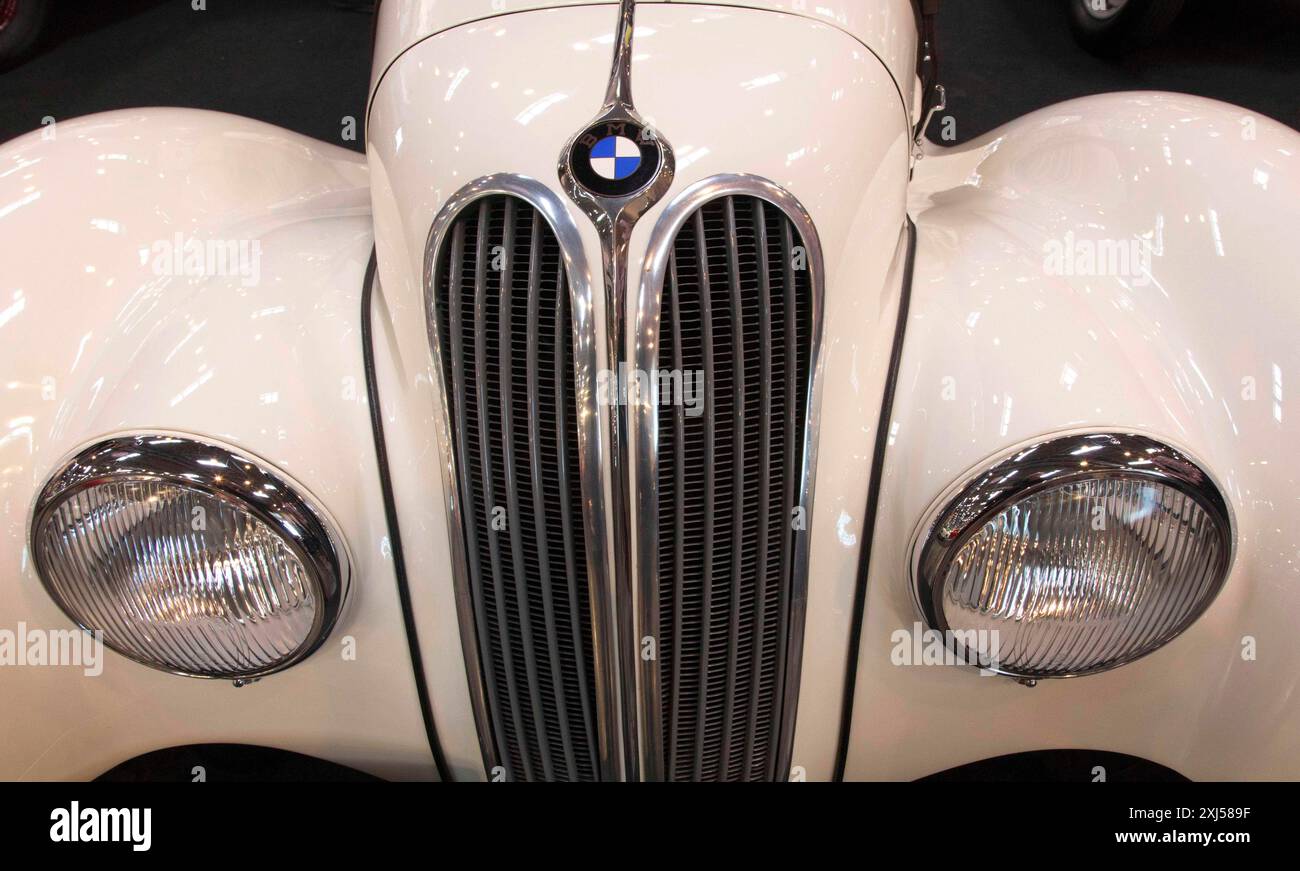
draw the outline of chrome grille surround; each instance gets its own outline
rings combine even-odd
[[[736,658],[739,654],[737,614],[733,609],[729,627],[725,723],[714,716],[709,725],[730,736],[733,724],[752,717],[745,740],[747,758],[739,778],[735,778],[726,748],[718,765],[705,761],[703,713],[695,721],[695,751],[689,762],[691,779],[788,778],[801,667],[809,563],[808,532],[811,523],[820,401],[819,365],[824,299],[824,272],[820,243],[812,220],[796,198],[770,181],[743,173],[706,178],[685,189],[667,206],[654,228],[643,268],[635,312],[633,361],[635,372],[654,373],[659,366],[662,296],[680,231],[709,204],[725,197],[774,205],[804,246],[808,271],[809,340],[801,440],[802,450],[792,483],[805,522],[790,540],[792,565],[781,581],[785,585],[786,628],[784,650],[775,653],[784,676],[775,679],[768,724],[774,731],[775,746],[760,770],[751,769],[758,692],[750,693],[743,713],[734,709]],[[658,462],[660,455],[659,413],[653,398],[643,397],[629,403],[635,476],[636,577],[639,639],[655,639],[657,657],[640,661],[639,680],[642,768],[645,779],[658,780],[684,775],[685,768],[665,742],[663,686],[661,645],[660,520]],[[735,286],[738,249],[733,218],[729,228],[730,283]],[[733,566],[739,564],[741,523],[733,524]],[[743,488],[744,464],[736,464],[735,471]],[[705,693],[697,693],[700,712],[705,710]],[[738,390],[747,400],[750,393],[741,383]],[[760,383],[757,388],[770,399],[770,392]]]
[[[537,754],[529,756],[516,719],[508,728],[501,719],[501,699],[491,691],[495,673],[484,668],[483,645],[490,641],[482,609],[476,607],[475,596],[486,594],[475,582],[478,554],[469,552],[479,507],[471,503],[471,461],[462,428],[453,428],[454,372],[445,372],[444,356],[453,353],[441,335],[438,293],[440,254],[466,208],[490,197],[512,198],[536,210],[556,239],[569,292],[569,315],[572,322],[572,383],[574,407],[557,410],[575,415],[579,484],[585,564],[574,568],[586,584],[590,602],[591,660],[587,666],[594,672],[595,756],[594,776],[614,780],[620,775],[616,746],[617,702],[606,652],[611,648],[613,613],[607,580],[607,537],[599,408],[596,403],[597,341],[592,314],[592,281],[576,226],[556,195],[536,180],[507,173],[478,178],[452,196],[437,215],[426,243],[423,278],[425,315],[441,405],[438,425],[459,628],[479,740],[489,777],[504,771],[508,779],[554,776],[554,759],[533,772]],[[519,693],[537,710],[538,682],[530,663],[529,674],[518,676],[527,685],[509,688],[512,699]],[[520,546],[516,538],[511,547],[517,592],[528,595],[519,575]],[[508,528],[519,535],[519,498],[509,498]],[[497,565],[490,569],[498,589],[505,573]],[[555,655],[555,633],[546,629],[545,643]],[[511,485],[513,469],[506,465],[507,487],[513,492],[518,484]],[[538,724],[535,716],[528,725],[537,740]],[[571,628],[579,646],[585,642],[576,626]],[[511,770],[512,760],[522,763],[523,772]],[[523,441],[535,450],[537,442],[528,436]],[[574,774],[570,760],[566,760],[565,773]],[[538,473],[537,463],[529,462],[531,472]],[[562,749],[568,751],[570,739],[565,737]],[[511,406],[508,391],[502,407]],[[560,477],[574,475],[561,467]]]

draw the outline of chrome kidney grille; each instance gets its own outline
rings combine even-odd
[[[580,484],[570,287],[558,240],[542,214],[523,198],[497,193],[468,203],[451,221],[433,267],[431,284],[455,472],[464,558],[480,672],[470,682],[480,681],[492,745],[485,754],[511,780],[594,780],[599,774],[592,618]]]
[[[807,524],[812,495],[814,391],[821,298],[820,250],[809,217],[786,192],[750,176],[720,176],[687,189],[662,214],[651,236],[628,356],[635,372],[678,384],[677,401],[646,403],[639,390],[618,408],[601,409],[596,381],[598,337],[581,239],[554,197],[536,181],[492,175],[466,186],[438,215],[426,254],[426,293],[431,337],[444,405],[444,470],[460,629],[479,738],[489,775],[513,780],[660,779],[722,781],[784,779],[789,769],[807,584]],[[602,417],[628,415],[628,463],[637,493],[623,516],[607,516],[604,499],[610,465]],[[607,522],[635,531],[633,590],[619,584],[608,548]],[[614,626],[636,635],[636,644],[619,645]]]
[[[802,238],[784,211],[754,196],[723,196],[707,202],[685,219],[673,240],[660,295],[658,370],[704,376],[702,404],[656,402],[657,582],[657,625],[646,628],[657,640],[658,721],[647,732],[658,737],[649,766],[668,779],[729,781],[777,779],[780,734],[791,628],[797,522],[791,520],[801,502],[813,332],[812,285]]]

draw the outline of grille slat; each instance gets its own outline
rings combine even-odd
[[[447,308],[449,324],[448,339],[453,385],[452,408],[463,409],[467,407],[465,370],[466,360],[462,319],[463,312],[461,294],[462,271],[465,259],[465,244],[466,228],[464,222],[457,221],[452,229]],[[484,594],[483,572],[477,534],[478,522],[469,522],[464,525],[467,559],[475,605],[475,624],[481,662],[491,663],[496,659],[487,625],[487,605]],[[475,511],[472,481],[468,474],[457,475],[462,511]],[[469,427],[458,426],[451,428],[457,440],[457,456],[470,457]],[[496,670],[488,667],[483,673],[489,695],[498,696]],[[478,250],[482,250],[486,231],[485,203],[479,213],[478,227],[483,229],[476,241]],[[499,709],[493,708],[491,712],[493,730],[497,734],[506,734]],[[478,304],[478,293],[475,289],[474,306]]]
[[[684,569],[686,457],[684,451],[677,450],[672,453],[673,467],[673,535],[676,545],[672,554],[671,571],[673,595],[672,614],[682,614],[685,582]],[[682,665],[682,633],[674,632],[672,638],[671,680],[669,685],[668,736],[669,768],[675,771],[677,767]],[[680,373],[684,372],[680,337],[682,333],[676,257],[670,254],[668,269],[669,316],[672,323],[670,353],[674,370]],[[685,423],[685,404],[679,401],[673,405],[672,445],[684,445]]]
[[[528,443],[532,490],[534,529],[538,568],[542,585],[547,651],[551,672],[554,677],[555,705],[559,711],[567,708],[560,656],[548,544],[545,532],[548,524],[543,467],[541,429],[541,401],[539,383],[538,349],[540,333],[540,276],[541,264],[539,258],[530,258],[528,264],[526,373],[528,405]],[[568,770],[576,768],[568,718],[559,716],[560,743]],[[529,251],[539,250],[541,241],[541,216],[534,211],[531,221]]]
[[[777,778],[786,674],[795,582],[797,529],[790,521],[804,494],[802,473],[813,333],[813,287],[800,236],[785,212],[751,196],[732,195],[709,200],[688,217],[673,240],[660,299],[656,366],[683,374],[698,370],[704,377],[704,409],[698,417],[685,415],[680,403],[657,403],[656,507],[658,540],[650,543],[657,555],[656,633],[659,640],[657,718],[663,743],[660,767],[668,779],[733,781]]]
[[[438,346],[450,418],[464,550],[493,755],[511,780],[593,780],[599,778],[590,594],[585,561],[586,546],[579,467],[570,288],[557,239],[542,215],[530,203],[508,194],[483,196],[455,215],[434,262],[433,305],[440,340]]]
[[[487,241],[490,225],[490,201],[485,200],[480,204],[475,251],[473,328],[475,356],[478,367],[475,386],[477,416],[475,421],[479,452],[479,471],[481,483],[481,500],[470,504],[481,517],[482,529],[487,540],[492,578],[492,591],[498,643],[489,662],[499,662],[504,673],[517,748],[511,762],[517,762],[516,770],[523,769],[525,778],[532,779],[532,766],[521,708],[512,639],[513,626],[504,586],[498,529],[493,526],[497,511],[491,434],[494,430],[489,420],[488,377],[486,370],[488,357],[489,293],[487,264],[489,252]]]
[[[725,222],[725,247],[730,293],[730,311],[733,365],[733,406],[732,489],[733,495],[731,579],[726,658],[725,705],[723,714],[724,730],[722,736],[719,768],[726,773],[731,769],[732,731],[729,725],[736,722],[738,668],[740,661],[740,626],[743,574],[745,518],[741,509],[745,492],[745,451],[746,447],[745,410],[746,405],[744,308],[734,198],[727,197],[723,202]]]
[[[580,749],[586,746],[586,764],[593,773],[597,770],[595,720],[591,682],[587,680],[589,656],[585,649],[590,642],[590,634],[573,641],[572,635],[584,625],[582,615],[587,613],[587,601],[585,595],[586,586],[578,577],[581,564],[575,545],[573,505],[582,503],[580,494],[571,502],[570,489],[579,486],[575,476],[570,480],[569,452],[577,450],[575,439],[571,439],[566,408],[577,404],[568,400],[568,394],[572,389],[572,362],[565,350],[568,346],[570,324],[567,317],[568,285],[562,261],[557,261],[555,272],[556,292],[553,311],[554,329],[553,344],[554,349],[552,380],[555,413],[556,471],[555,477],[560,484],[556,489],[558,495],[568,602],[568,628],[575,672],[566,676],[569,686],[576,685],[579,703],[578,718],[582,728]]]
[[[694,765],[694,779],[699,780],[703,777],[707,732],[700,726],[708,720],[710,672],[710,651],[713,584],[714,528],[716,499],[716,484],[714,475],[707,475],[704,481],[703,534],[703,551],[698,583],[701,591],[699,630],[699,650],[705,654],[697,656],[699,677],[696,698]],[[705,386],[703,468],[707,470],[713,468],[716,448],[716,401],[712,307],[707,238],[702,209],[694,217],[695,238],[699,276],[699,320],[702,330],[702,358]],[[685,541],[676,546],[684,549]]]
[[[763,303],[771,297],[771,284],[768,260],[769,254],[763,201],[755,198],[752,203],[757,247],[756,265],[759,291],[760,399],[759,447],[757,469],[762,470],[770,468],[772,447],[772,331],[770,306]],[[757,578],[755,625],[764,628],[767,622],[768,552],[771,529],[771,481],[760,476],[758,496]],[[768,775],[760,766],[761,757],[756,751],[758,741],[760,692],[750,693],[746,735],[744,771],[747,778],[761,778]],[[762,667],[762,646],[756,643],[751,646],[750,674],[760,674]]]
[[[796,505],[798,484],[797,471],[802,460],[802,422],[807,414],[804,403],[808,373],[800,378],[799,367],[806,364],[806,355],[801,358],[800,349],[811,343],[800,342],[800,326],[798,299],[798,285],[793,267],[796,244],[794,226],[785,219],[780,226],[780,263],[784,293],[783,305],[784,335],[783,351],[786,355],[783,367],[785,380],[784,401],[785,423],[783,437],[786,448],[783,454],[782,496],[784,532],[781,537],[780,560],[781,578],[788,578],[793,570],[794,558],[794,536],[789,533],[791,506]],[[785,652],[790,630],[788,608],[778,611],[778,649]],[[786,679],[786,655],[776,657],[776,683],[783,686]]]
[[[501,451],[503,476],[506,499],[506,519],[520,640],[519,652],[523,661],[532,730],[536,737],[536,752],[544,780],[552,780],[553,771],[546,717],[543,712],[529,588],[530,572],[526,571],[520,508],[520,483],[517,471],[513,400],[515,350],[512,343],[513,311],[516,301],[514,291],[514,261],[516,202],[515,198],[505,198],[501,250],[492,258],[500,276],[498,311],[498,371],[507,375],[497,380],[503,445]],[[499,506],[489,498],[494,513]]]

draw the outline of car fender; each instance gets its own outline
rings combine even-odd
[[[1177,94],[1129,93],[1087,97],[1037,111],[956,150],[929,149],[912,182],[909,207],[919,229],[914,278],[868,582],[846,774],[859,778],[911,778],[1004,753],[1051,748],[1089,748],[1137,754],[1199,779],[1300,777],[1300,698],[1294,666],[1300,653],[1293,617],[1300,605],[1300,562],[1294,532],[1300,513],[1299,421],[1290,401],[1300,366],[1300,299],[1294,283],[1300,272],[1300,135],[1264,117],[1215,101]],[[1088,677],[1040,682],[1033,690],[967,669],[893,666],[893,632],[910,631],[918,618],[909,592],[909,544],[922,517],[949,484],[1009,449],[1055,432],[1116,430],[1150,434],[1190,454],[1213,476],[1235,515],[1236,555],[1226,586],[1202,618],[1164,648],[1123,668]],[[1130,267],[1097,256],[1105,243],[1136,246]]]
[[[131,109],[60,122],[0,147],[0,381],[0,542],[0,629],[68,629],[73,625],[44,592],[24,546],[34,494],[72,451],[116,433],[164,431],[195,435],[252,452],[301,483],[336,521],[353,554],[353,586],[332,637],[311,658],[246,687],[168,675],[105,650],[99,675],[68,666],[0,666],[0,691],[11,714],[0,756],[0,777],[40,779],[92,777],[137,754],[180,743],[230,742],[282,747],[392,777],[431,777],[433,765],[421,718],[388,548],[368,407],[359,325],[363,280],[373,244],[367,170],[363,156],[258,122],[219,113],[177,109]]]

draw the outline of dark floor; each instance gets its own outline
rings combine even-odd
[[[253,117],[360,150],[361,141],[341,141],[345,117],[363,118],[367,88],[371,25],[369,16],[347,8],[367,5],[359,0],[210,0],[205,11],[194,11],[189,0],[60,0],[54,29],[40,53],[26,64],[0,76],[0,142],[39,126],[44,115],[62,119],[113,108],[164,105],[210,108]],[[1063,0],[945,0],[939,26],[942,67],[958,141],[964,141],[1033,109],[1078,95],[1126,89],[1157,89],[1189,92],[1231,101],[1300,129],[1300,0],[1189,0],[1187,10],[1163,43],[1117,62],[1098,60],[1077,48],[1069,35]]]

